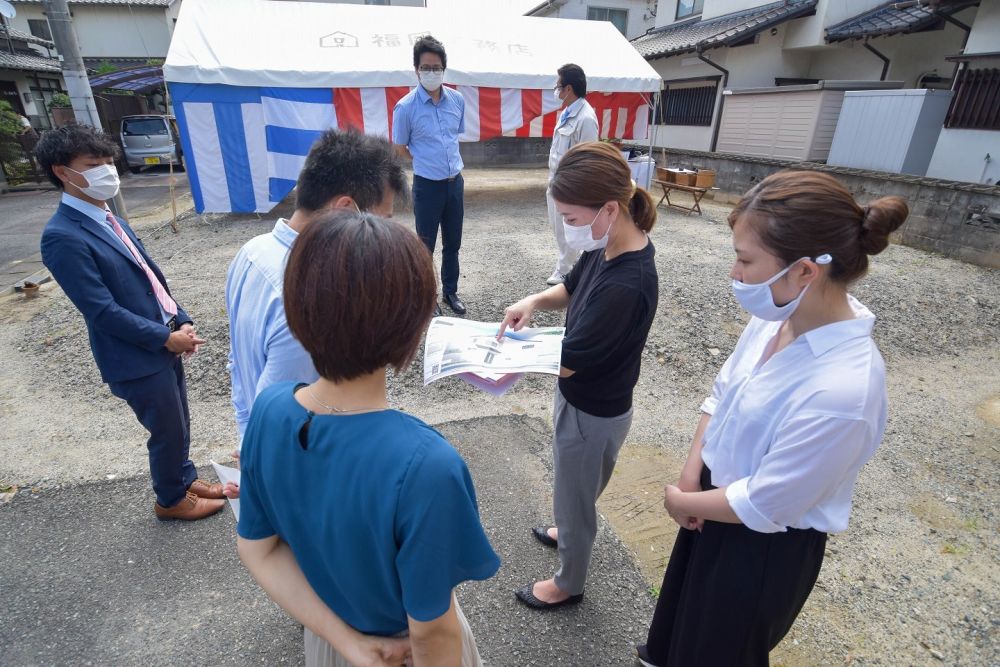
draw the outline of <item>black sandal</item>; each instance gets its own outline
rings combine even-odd
[[[554,548],[558,548],[558,541],[554,539],[548,534],[548,530],[555,526],[540,526],[532,529],[532,532],[535,538],[542,544],[548,547]]]
[[[538,599],[533,593],[533,589],[534,583],[515,591],[515,595],[522,603],[531,608],[541,610],[549,610],[561,607],[580,603],[584,597],[583,593],[573,595],[561,601],[551,603]]]

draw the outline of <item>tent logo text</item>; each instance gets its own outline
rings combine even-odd
[[[337,31],[324,36],[320,40],[320,46],[323,48],[357,48],[360,42],[356,36],[341,31]]]

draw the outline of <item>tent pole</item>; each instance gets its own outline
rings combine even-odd
[[[175,144],[180,141],[179,133],[174,137],[175,143],[174,155],[172,155],[168,164],[169,168],[169,191],[172,208],[172,217],[170,225],[174,234],[179,233],[179,229],[177,223],[177,207],[176,203],[174,170],[173,167],[174,157],[180,154],[179,148]],[[168,112],[172,106],[168,87],[164,79],[164,99]],[[174,132],[173,126],[170,126],[170,132]]]
[[[651,160],[653,156],[653,148],[655,141],[656,123],[657,113],[659,102],[659,92],[653,93],[652,111],[653,111],[649,134],[649,149],[648,154]]]

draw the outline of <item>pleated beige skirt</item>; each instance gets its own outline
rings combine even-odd
[[[305,663],[306,667],[353,667],[327,641],[316,635],[307,628],[304,628],[304,641]],[[482,667],[483,664],[470,626],[456,599],[455,604],[456,614],[462,631],[462,667]]]

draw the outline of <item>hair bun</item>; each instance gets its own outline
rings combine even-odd
[[[877,199],[864,208],[861,223],[860,239],[862,250],[868,255],[875,255],[883,251],[889,244],[889,235],[901,226],[908,216],[909,210],[905,200],[896,196],[888,196]]]

